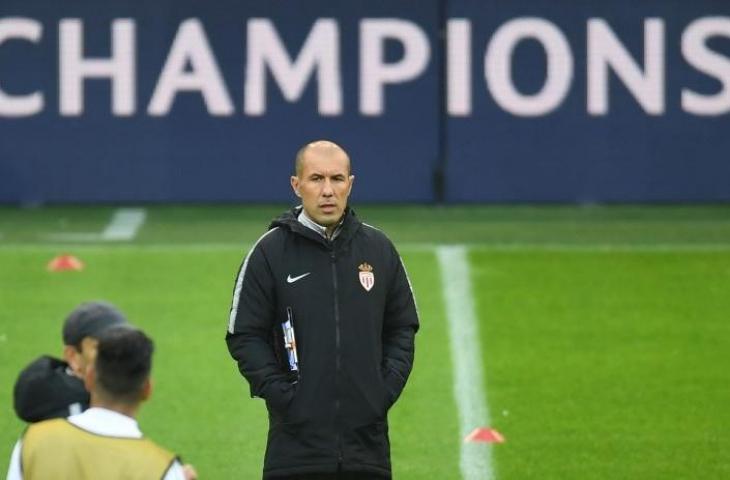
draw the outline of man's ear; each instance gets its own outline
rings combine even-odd
[[[297,197],[301,197],[301,195],[299,191],[299,178],[296,176],[291,176],[290,178],[290,182],[292,189]]]
[[[65,345],[63,352],[64,361],[69,364],[72,371],[78,376],[83,377],[83,372],[80,372],[81,368],[79,357],[82,354],[73,346],[69,345]]]
[[[348,197],[351,193],[352,189],[354,183],[355,177],[354,175],[351,175],[349,176],[350,184],[348,192]]]

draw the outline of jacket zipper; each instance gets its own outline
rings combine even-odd
[[[335,421],[337,433],[338,464],[341,465],[343,461],[342,439],[339,424],[339,416],[340,404],[338,384],[338,379],[341,375],[340,330],[340,317],[338,299],[338,287],[336,267],[336,256],[333,248],[331,251],[331,264],[333,280],[334,294],[335,335],[336,347],[336,364],[335,387]]]

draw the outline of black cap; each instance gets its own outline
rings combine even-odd
[[[64,324],[62,333],[63,337],[63,341],[65,345],[77,345],[86,337],[97,337],[100,333],[109,328],[117,326],[127,325],[127,321],[124,315],[114,306],[105,302],[95,301],[81,304],[69,314]]]
[[[14,389],[14,408],[18,417],[27,422],[35,422],[52,418],[62,418],[84,410],[89,407],[89,393],[85,390],[83,381],[75,376],[67,372],[68,365],[62,360],[47,356],[42,356],[31,363],[19,374]]]

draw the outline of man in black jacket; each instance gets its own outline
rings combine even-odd
[[[387,413],[403,390],[413,364],[415,335],[419,325],[413,294],[402,262],[391,241],[380,231],[359,221],[347,203],[354,179],[347,154],[337,144],[319,140],[303,147],[296,156],[295,173],[290,184],[303,203],[275,220],[246,256],[237,276],[226,339],[229,350],[249,384],[252,396],[264,398],[269,414],[269,432],[264,464],[264,478],[391,478]]]

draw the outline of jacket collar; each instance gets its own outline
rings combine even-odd
[[[342,229],[343,224],[345,215],[343,216],[335,227],[331,236],[332,237],[327,237],[327,230],[325,226],[320,225],[313,220],[307,215],[306,211],[302,208],[297,216],[297,220],[303,225],[311,229],[322,236],[323,238],[334,241],[340,233]]]
[[[350,207],[346,207],[343,217],[332,240],[328,240],[321,232],[300,221],[300,215],[303,209],[301,205],[285,212],[270,224],[269,229],[277,227],[281,227],[331,248],[340,248],[349,242],[349,241],[360,227],[361,223],[353,211]],[[320,229],[323,227],[315,224]]]

